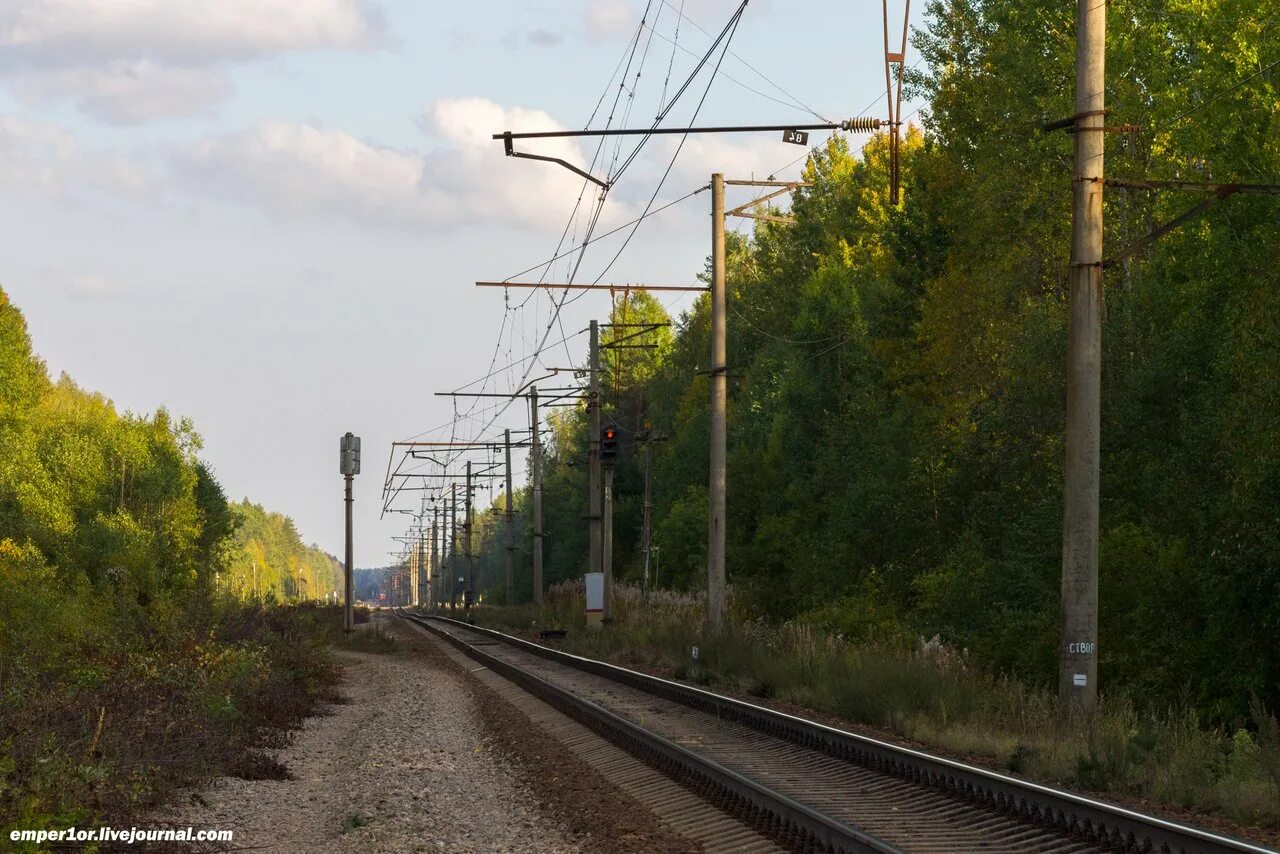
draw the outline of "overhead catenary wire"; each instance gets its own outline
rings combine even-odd
[[[743,0],[727,24],[723,32],[723,36],[728,36],[728,41],[724,38],[719,39],[704,59],[690,75],[670,101],[664,114],[668,113],[690,85],[719,46],[720,42],[724,41],[724,48],[728,49],[728,44],[732,37],[732,33],[736,32],[737,24],[740,20],[749,0]],[[573,282],[585,256],[585,248],[590,239],[599,220],[604,201],[607,196],[607,192],[602,192],[599,196],[599,201],[587,229],[587,236],[582,247],[579,247],[578,256],[573,263],[573,271],[568,280]],[[552,321],[547,327],[535,351],[535,358],[531,360],[531,364],[526,369],[520,380],[520,385],[524,382],[536,361],[536,357],[545,349],[546,342],[550,335],[550,331],[566,303],[566,297],[569,289],[565,289],[557,303]],[[646,209],[646,213],[651,209],[657,195],[670,172],[681,149],[677,148],[676,154],[672,158],[665,171],[658,188],[650,199]],[[631,153],[621,169],[612,174],[614,179],[633,161],[650,136],[646,135]],[[617,259],[630,241],[639,225],[638,221],[622,246],[597,279],[597,283]],[[510,406],[509,400],[500,407],[498,412],[489,420],[483,430],[487,430]],[[699,104],[699,110],[704,101],[716,74],[714,69]],[[720,58],[715,67],[717,71],[724,55],[722,51]],[[569,304],[575,300],[568,300]],[[576,299],[581,297],[582,293]]]
[[[1277,59],[1254,73],[1217,92],[1196,105],[1155,129],[1160,130],[1167,130],[1175,126],[1188,117],[1203,108],[1216,101],[1223,96],[1236,90],[1274,68],[1280,65],[1280,59]]]
[[[745,8],[747,0],[744,0],[732,22],[732,27],[729,31],[724,50],[712,71],[705,89],[694,111],[692,119],[695,120],[704,105],[722,61],[734,34],[741,17],[741,11]],[[686,133],[681,139],[675,152],[672,156],[645,208],[646,213],[652,206],[668,177],[688,137]],[[596,278],[596,282],[601,281],[618,259],[629,244],[639,227],[639,222],[637,222],[613,257]]]
[[[821,120],[830,123],[831,120],[814,110],[760,71],[735,52],[729,51],[730,55],[763,80],[791,100],[791,104],[798,107],[815,116]],[[710,38],[709,33],[695,21],[688,17],[683,11],[683,0],[680,9],[676,10],[680,18],[686,21]],[[664,5],[674,9],[669,0],[663,0]],[[732,79],[726,74],[726,79]],[[738,83],[746,88],[745,84]],[[756,93],[766,97],[762,93]]]
[[[676,51],[679,46],[679,41],[680,29],[683,17],[684,0],[681,0],[681,5],[677,12],[677,17],[674,35],[674,40],[668,40],[672,46],[672,51],[659,100],[659,113],[665,104],[667,91],[674,65]]]
[[[645,213],[604,233],[595,236],[582,245],[590,245],[613,235],[650,217],[660,213],[709,189],[709,184],[703,184],[697,188],[659,207]],[[546,266],[578,250],[574,248],[530,267],[505,277],[501,281],[511,281],[533,271]]]
[[[728,46],[727,36],[731,40],[749,0],[742,0],[730,19],[686,80],[667,105],[661,110],[651,126],[651,129],[657,128],[666,117],[719,47],[722,41]],[[640,140],[627,158],[617,170],[609,175],[609,182],[613,183],[628,169],[652,135],[646,134]],[[717,71],[724,56],[723,51],[716,67]]]
[[[581,208],[589,182],[584,181],[577,200],[559,240],[556,252],[558,252],[575,221]],[[625,84],[625,79],[635,55],[644,26],[639,26],[629,43],[629,51],[624,51],[625,65],[622,74],[622,83]],[[558,302],[553,304],[551,311],[551,319],[534,354],[535,359],[544,347],[552,325],[558,321],[564,298],[569,292],[565,291]],[[588,121],[588,126],[594,119],[604,101],[613,79],[618,76],[618,68],[623,68],[623,61],[620,60],[595,107]],[[501,329],[498,342],[495,346],[495,352],[490,361],[489,371],[485,378],[485,382],[494,375],[493,367],[501,350]],[[456,401],[454,402],[455,418],[451,425],[450,436],[456,439],[458,422],[458,411]],[[603,193],[598,199],[592,222],[597,221],[605,200]],[[603,138],[598,145],[592,159],[592,169],[604,148]],[[609,124],[613,121],[621,91],[615,97],[610,113]],[[468,410],[468,415],[475,410],[479,402],[474,400]],[[504,311],[503,329],[509,318],[510,311]],[[540,278],[544,280],[550,265],[543,270]],[[527,298],[520,306],[521,310],[528,302]],[[501,411],[490,422],[501,416]],[[536,290],[530,297],[536,295]],[[582,263],[580,257],[578,263]]]
[[[587,221],[585,235],[579,244],[575,232],[574,249],[561,251],[565,236],[581,214],[581,203],[585,198],[585,186],[564,233],[560,244],[550,258],[509,278],[513,278],[539,269],[543,270],[539,280],[545,280],[551,266],[563,260],[570,259],[572,271],[568,277],[571,282],[581,267],[588,247],[605,238],[630,229],[620,248],[616,251],[596,278],[596,282],[600,281],[614,265],[629,245],[637,232],[640,224],[646,219],[701,192],[705,187],[701,187],[655,209],[654,205],[661,190],[670,174],[687,138],[685,134],[663,173],[657,188],[650,197],[641,216],[597,236],[595,232],[600,220],[607,193],[600,193]],[[667,83],[664,83],[662,101],[662,116],[669,114],[671,107],[681,95],[687,90],[693,79],[705,66],[718,45],[723,42],[723,48],[719,53],[709,81],[698,106],[699,111],[706,100],[710,88],[716,76],[730,77],[722,68],[726,55],[731,55],[740,61],[776,89],[791,98],[795,104],[821,118],[822,116],[806,106],[737,55],[730,50],[729,43],[740,21],[741,15],[747,4],[747,0],[743,0],[712,46],[712,50],[699,62],[698,66],[682,86],[670,103],[666,102]],[[496,356],[490,360],[490,368],[484,377],[479,378],[459,388],[474,387],[478,382],[486,385],[494,376],[524,364],[526,368],[521,377],[521,382],[527,377],[534,366],[538,364],[546,348],[552,323],[548,323],[547,327],[537,340],[532,352],[519,359],[515,358],[515,330],[514,314],[525,307],[529,300],[538,295],[536,291],[513,309],[509,300],[505,302],[509,309],[504,313],[505,351],[510,358],[506,365],[498,369]],[[456,428],[461,421],[483,422],[485,426],[481,428],[481,432],[493,424],[509,406],[509,401],[504,401],[503,406],[478,408],[474,402],[464,413],[459,411],[457,420],[453,423]],[[632,48],[630,55],[632,60],[641,40],[639,31],[648,27],[650,34],[645,44],[646,54],[655,34],[665,39],[664,35],[658,32],[655,25],[648,25],[647,14],[631,43]],[[582,296],[567,299],[567,290],[561,293],[551,308],[551,322],[560,323],[563,308]],[[644,143],[650,138],[646,134],[641,141],[622,163],[621,168],[610,168],[609,172],[615,180],[633,163]],[[664,0],[663,4],[677,11],[677,28],[680,21],[687,21],[696,26],[683,11]],[[615,108],[618,103],[622,92],[626,90],[626,71],[618,85],[618,90],[615,96]],[[638,71],[636,77],[637,84],[632,86],[629,93],[627,109],[635,96],[639,78]],[[809,156],[810,152],[806,151],[801,157],[794,160],[784,168],[788,168]],[[768,95],[746,86],[739,81],[733,80],[736,84],[741,85],[764,97],[773,99]],[[563,334],[556,345],[567,342],[573,335]],[[476,412],[492,416],[473,419],[467,417]],[[526,347],[533,341],[521,331],[523,343]],[[597,113],[604,100],[603,96],[597,104]],[[673,58],[677,46],[678,42],[673,44]],[[595,160],[599,158],[600,151],[598,146]],[[502,352],[501,340],[497,352]],[[508,324],[509,314],[512,322]],[[687,52],[688,48],[679,48]],[[670,67],[668,73],[668,83],[670,75]],[[617,74],[616,68],[614,80]]]
[[[777,104],[794,109],[799,109],[810,114],[824,122],[832,123],[830,119],[801,103],[780,99],[759,90],[730,75],[722,70],[720,74],[723,78],[749,92]],[[680,45],[664,34],[655,30],[654,35],[673,45],[673,53],[678,49],[691,56],[698,56],[695,52]]]
[[[595,242],[599,239],[615,234],[624,229],[631,228],[631,231],[624,242],[622,247],[618,250],[605,268],[599,275],[596,281],[599,281],[618,259],[636,233],[639,223],[650,216],[655,214],[699,192],[705,188],[700,188],[686,195],[655,210],[652,206],[662,185],[660,182],[658,191],[651,197],[644,213],[635,220],[612,229],[607,233],[598,237],[590,236],[585,239],[581,246],[576,246],[573,250],[565,252],[557,251],[549,260],[516,275],[522,275],[527,272],[530,272],[541,267],[543,271],[542,278],[545,278],[546,273],[549,269],[550,265],[571,255],[578,255],[573,266],[575,272],[580,267],[583,255],[582,251],[587,246]],[[728,54],[739,60],[757,75],[763,79],[776,89],[791,98],[796,105],[808,111],[822,119],[822,116],[809,108],[780,86],[771,80],[756,68],[728,49],[728,45],[726,44],[725,51],[721,52],[720,58],[717,63],[716,70],[713,74],[713,79],[717,72],[728,79],[729,75],[725,74],[721,68],[725,55]],[[491,367],[483,379],[487,380],[495,374],[511,368],[513,366],[523,363],[536,362],[544,347],[547,336],[544,332],[542,339],[537,347],[535,347],[534,353],[522,359],[513,359],[504,369],[493,370],[497,358],[491,360]],[[706,31],[684,14],[683,9],[674,7],[669,3],[663,3],[678,13],[677,26],[679,28],[679,21],[687,21],[694,26],[705,33]],[[726,30],[730,32],[735,30],[742,11],[747,4],[744,0],[734,15],[726,25]],[[570,304],[582,295],[566,302],[564,293],[561,297],[552,308],[553,316],[558,320],[561,310],[566,304]],[[646,16],[641,22],[641,25],[632,41],[632,50],[630,54],[631,58],[634,59],[634,50],[639,40],[639,29],[643,29],[647,24],[647,11]],[[627,168],[634,159],[641,145],[636,148],[624,163],[622,168],[613,173],[615,177]],[[593,214],[588,230],[589,234],[594,231],[595,225],[599,222],[600,206],[597,206]],[[511,343],[514,329],[510,329],[507,337],[508,341],[507,354],[513,355],[514,345]],[[663,183],[669,175],[675,159],[673,156],[673,161],[669,164],[663,175]],[[746,86],[739,81],[734,80],[733,82],[737,83],[764,97],[771,97],[765,94]],[[656,31],[656,27],[650,26],[649,28],[651,33],[649,41],[646,45],[646,53],[649,44],[652,40],[652,36]],[[625,71],[622,79],[619,84],[619,94],[625,87]],[[694,75],[692,73],[689,78],[681,89],[681,93],[685,90],[691,81]],[[707,60],[706,56],[699,64],[699,69],[695,69],[695,74]],[[566,335],[562,335],[561,342],[565,342],[572,336]],[[664,114],[669,111],[670,104],[664,104]],[[468,414],[475,411],[474,403],[468,410]],[[726,32],[722,31],[721,36],[717,38],[717,42],[725,36]],[[599,107],[603,102],[603,96],[597,104],[597,112]],[[529,298],[525,298],[527,299],[518,307],[522,308],[527,303]],[[665,98],[666,84],[664,83],[663,101],[665,102]],[[468,385],[472,385],[482,380],[476,380]],[[487,419],[488,423],[492,423],[494,419]],[[631,95],[634,96],[634,87],[632,87]],[[681,149],[677,148],[676,157]],[[703,100],[705,101],[706,93],[704,92]],[[615,96],[615,105],[618,99],[617,96]],[[529,297],[531,298],[536,295],[536,292]],[[673,45],[673,60],[675,47]],[[672,98],[672,104],[677,99]],[[528,343],[527,337],[524,342]],[[676,93],[678,98],[680,93]],[[577,211],[575,208],[575,218]],[[644,139],[641,143],[643,146]],[[660,37],[663,35],[658,33]],[[792,165],[797,161],[793,161]],[[713,50],[715,46],[713,43]],[[809,153],[807,153],[801,159]]]

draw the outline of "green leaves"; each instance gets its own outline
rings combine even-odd
[[[937,0],[912,44],[925,61],[909,73],[908,86],[927,104],[903,138],[904,204],[888,206],[886,138],[876,135],[858,152],[839,137],[815,148],[790,206],[794,225],[766,223],[728,241],[729,410],[728,575],[755,614],[820,622],[869,634],[910,633],[972,648],[981,665],[1051,684],[1058,640],[1067,273],[1071,223],[1071,135],[1040,128],[1073,113],[1075,7],[1036,0]],[[1106,273],[1102,443],[1102,690],[1133,690],[1151,704],[1189,700],[1216,717],[1244,714],[1251,690],[1280,705],[1280,521],[1280,197],[1234,196]],[[1135,177],[1280,183],[1280,16],[1271,0],[1114,0],[1109,12],[1108,124],[1138,124],[1140,133],[1107,135],[1107,173]],[[667,586],[701,589],[706,538],[708,304],[701,298],[680,318],[672,340],[619,382],[618,401],[643,402],[644,422],[668,438],[654,450],[654,526]],[[582,412],[558,422],[547,493],[552,579],[576,577],[585,565],[585,477],[565,463],[586,458]],[[1200,201],[1199,194],[1106,189],[1106,247],[1115,252]],[[625,459],[619,471],[618,571],[635,579],[641,557],[634,523],[637,468]]]

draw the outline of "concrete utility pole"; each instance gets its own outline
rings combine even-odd
[[[412,534],[406,538],[405,547],[406,551],[405,562],[408,592],[406,605],[412,607],[418,605],[419,587],[418,574],[420,570],[420,566],[418,558],[418,549],[414,547]]]
[[[433,556],[436,578],[433,607],[438,607],[443,603],[445,592],[445,570],[444,551],[446,547],[444,532],[441,526],[443,495],[443,490],[435,508],[435,525],[433,531]]]
[[[603,467],[602,550],[604,601],[603,621],[608,622],[612,621],[613,563],[613,497],[614,467],[611,462]]]
[[[727,427],[726,423],[727,391],[727,368],[726,315],[724,178],[720,172],[712,175],[712,240],[711,331],[710,393],[710,464],[708,520],[708,579],[707,620],[709,629],[717,631],[723,626],[726,592],[725,545]]]
[[[464,606],[465,612],[469,617],[474,595],[474,571],[472,547],[473,516],[472,477],[472,463],[468,459],[466,471],[465,515],[464,520],[464,546],[466,565],[466,574],[464,590]]]
[[[1073,193],[1073,227],[1070,263],[1064,518],[1063,527],[1059,696],[1062,715],[1092,715],[1097,701],[1097,662],[1102,298],[1104,125],[1106,3],[1078,0]]]
[[[652,436],[647,434],[643,444],[644,454],[643,463],[644,477],[642,523],[642,551],[644,562],[643,590],[646,594],[650,586],[650,555],[652,544]]]
[[[446,522],[446,528],[450,532],[448,588],[449,594],[449,609],[452,616],[456,609],[458,563],[457,558],[457,509],[456,482],[450,484],[451,511]]]
[[[602,572],[602,525],[600,443],[601,415],[599,372],[599,336],[598,321],[590,320],[589,391],[588,409],[589,413],[588,464],[589,498],[589,556],[588,573]],[[609,614],[607,590],[603,613]]]
[[[530,390],[532,450],[531,461],[532,492],[533,564],[532,568],[533,582],[533,601],[535,606],[541,606],[543,602],[543,542],[541,450],[539,425],[540,421],[537,389],[534,385]]]
[[[440,583],[439,530],[439,517],[440,513],[438,504],[433,509],[433,520],[430,533],[431,551],[429,566],[430,578],[428,608],[434,612],[440,599],[439,587]]]
[[[515,565],[515,553],[516,549],[514,527],[513,495],[510,428],[504,431],[505,447],[506,481],[506,506],[505,511],[507,543],[506,548],[506,603],[508,607],[514,605]]]
[[[426,528],[422,525],[425,521],[425,509],[419,523],[420,527],[418,533],[419,540],[418,563],[418,596],[415,605],[421,607],[425,602],[430,605],[430,569],[427,554],[427,535]]]

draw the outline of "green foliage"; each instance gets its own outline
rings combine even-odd
[[[342,568],[338,559],[314,546],[305,546],[291,518],[281,514],[270,512],[246,499],[230,506],[230,521],[234,534],[228,548],[225,577],[219,580],[220,588],[242,598],[272,599],[278,601],[321,600],[342,590]]]
[[[81,390],[66,375],[52,383],[33,352],[21,313],[0,290],[0,815],[8,828],[60,826],[134,817],[171,788],[216,773],[279,774],[257,750],[272,745],[330,690],[337,675],[316,644],[336,633],[337,610],[248,608],[216,592],[244,549],[254,546],[277,566],[293,566],[295,578],[331,578],[331,558],[302,548],[290,522],[253,506],[232,509],[214,475],[197,457],[202,444],[191,423],[160,410],[152,415],[119,414],[107,398]],[[278,529],[290,535],[268,541],[263,532]]]
[[[887,204],[885,138],[875,137],[858,153],[838,138],[814,149],[791,205],[794,226],[766,222],[728,243],[729,335],[728,573],[745,611],[779,620],[798,619],[859,638],[939,637],[994,670],[1043,686],[1054,682],[1058,643],[1068,247],[1070,243],[1070,136],[1037,128],[1073,111],[1074,11],[1032,0],[935,0],[913,42],[925,61],[906,80],[927,108],[903,141],[904,203]],[[1106,273],[1102,423],[1101,688],[1130,695],[1141,711],[1187,704],[1207,723],[1229,726],[1248,716],[1250,696],[1280,708],[1280,419],[1280,198],[1236,195]],[[1111,175],[1213,181],[1280,182],[1280,41],[1271,0],[1165,0],[1154,5],[1116,1],[1109,14],[1109,122],[1141,124],[1141,135],[1108,136],[1107,169]],[[692,591],[704,585],[709,303],[703,295],[637,370],[618,372],[606,350],[605,417],[665,437],[654,445],[654,536],[662,586]],[[585,413],[578,409],[556,418],[545,491],[549,583],[579,577],[586,563]],[[1194,204],[1194,195],[1107,188],[1105,244],[1114,252]],[[641,444],[624,442],[616,481],[615,572],[622,579],[640,579]]]

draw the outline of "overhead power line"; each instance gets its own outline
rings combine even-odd
[[[715,53],[722,41],[726,50],[739,20],[749,0],[743,0],[726,26],[721,38],[708,50],[707,54],[685,81],[663,110],[662,117],[668,114],[706,64]],[[567,300],[568,289],[565,289],[553,307],[551,319],[544,330],[533,353],[522,361],[528,363],[518,385],[523,385],[529,374],[538,362],[538,358],[544,350],[552,329],[558,323],[563,307],[573,300]],[[575,249],[577,256],[567,281],[573,282],[585,256],[586,247],[593,241],[594,231],[598,223],[607,195],[607,190],[599,194],[587,227],[583,243]],[[657,195],[670,172],[683,146],[683,139],[681,145],[674,154],[655,192],[649,201],[642,216],[631,225],[632,230],[624,242],[623,246],[609,263],[609,267],[615,262],[632,238],[640,222],[653,212],[652,207]],[[628,156],[621,167],[615,171],[610,169],[611,182],[616,180],[635,159],[652,134],[646,134]],[[505,401],[486,422],[481,432],[488,430],[509,408],[511,401]],[[706,96],[719,68],[724,56],[722,52],[711,75],[698,108],[705,102]],[[633,58],[635,50],[639,40],[637,36],[631,43]],[[491,362],[490,376],[485,377],[484,383],[493,375],[492,365],[496,363],[496,353],[494,358]],[[543,278],[549,269],[552,262],[548,262],[544,269]],[[456,421],[450,437],[456,438]],[[473,403],[468,411],[474,411],[477,403]],[[554,256],[560,256],[559,246]],[[497,346],[500,352],[501,340]],[[575,217],[579,207],[575,207]],[[597,150],[597,157],[600,150],[598,145]],[[618,98],[614,99],[616,105]],[[565,230],[567,235],[568,225]],[[623,77],[625,81],[626,72]]]
[[[797,106],[824,121],[830,121],[826,117],[814,110],[763,73],[735,52],[729,50],[729,55],[738,61],[779,92],[791,100],[792,105]],[[680,18],[686,21],[705,35],[711,37],[709,33],[695,21],[683,13],[683,0],[680,9],[676,10]],[[665,6],[675,9],[668,0],[663,0]],[[725,74],[726,79],[732,79]],[[755,92],[766,97],[763,93]],[[738,83],[746,88],[745,84]]]
[[[1206,99],[1163,125],[1158,129],[1168,129],[1173,127],[1189,116],[1202,109],[1227,94],[1240,88],[1251,81],[1280,65],[1280,58],[1254,73],[1219,91]]]

